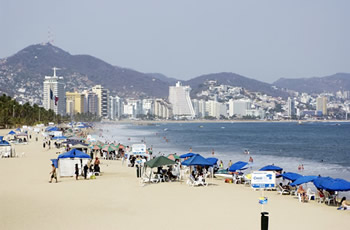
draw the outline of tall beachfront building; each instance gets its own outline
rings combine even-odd
[[[98,114],[98,98],[97,94],[96,94],[91,91],[85,90],[81,93],[84,95],[84,113],[88,113],[96,115]]]
[[[316,111],[318,112],[322,112],[322,115],[327,115],[327,97],[323,96],[321,96],[316,99]]]
[[[242,117],[247,115],[247,111],[251,109],[251,101],[242,99],[240,100],[235,100],[231,99],[229,102],[229,116],[231,117],[235,115],[238,117]]]
[[[76,92],[66,92],[66,113],[69,115],[73,115],[79,113],[81,114],[86,112],[85,111],[84,107],[85,99],[84,94]]]
[[[93,92],[97,95],[98,101],[98,107],[97,111],[98,111],[97,115],[104,118],[108,118],[109,100],[109,90],[104,88],[100,85],[97,85],[92,88],[92,92]]]
[[[109,99],[110,100],[109,105],[109,118],[112,120],[119,120],[121,118],[123,111],[123,106],[124,106],[122,101],[120,97],[116,96],[110,96]]]
[[[56,70],[58,70],[58,68],[54,67],[53,69],[54,73],[53,76],[45,76],[45,78],[43,84],[43,105],[46,110],[52,109],[56,114],[64,115],[66,114],[65,95],[65,86],[63,77],[60,77],[56,75]]]
[[[191,119],[195,117],[195,112],[191,101],[190,94],[191,88],[188,86],[182,86],[181,82],[177,82],[175,86],[170,86],[169,89],[169,101],[172,105],[172,109],[174,117],[180,118],[183,117],[189,118]]]
[[[292,117],[296,115],[296,113],[295,102],[293,98],[289,97],[288,96],[287,105],[287,113],[289,114],[286,114],[290,117]]]

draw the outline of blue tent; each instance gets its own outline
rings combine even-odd
[[[293,182],[299,178],[303,176],[297,173],[289,172],[287,172],[280,175],[284,178],[282,179],[287,179],[293,181]]]
[[[343,179],[338,178],[334,179],[329,177],[320,177],[314,180],[314,185],[318,188],[324,189],[330,191],[350,191],[350,182],[347,181]]]
[[[229,169],[230,172],[235,172],[237,170],[242,170],[244,166],[245,167],[248,163],[248,162],[239,161],[231,165],[231,167]]]
[[[181,157],[179,158],[186,158],[191,157],[197,154],[193,153],[187,153],[179,156]]]
[[[19,128],[17,128],[16,131],[21,131],[21,129]]]
[[[212,166],[212,163],[211,163],[205,159],[205,158],[198,154],[195,155],[188,159],[182,162],[182,165],[190,166],[194,165],[207,166]]]
[[[266,166],[265,166],[258,171],[281,171],[284,169],[277,166],[272,165],[268,165]]]
[[[206,158],[207,161],[211,163],[213,164],[211,165],[216,165],[218,160],[217,158]]]
[[[65,153],[59,155],[58,158],[58,159],[65,158],[92,158],[89,155],[76,149],[73,149]]]
[[[301,176],[292,183],[291,182],[291,186],[295,186],[306,183],[313,181],[319,177],[316,176]]]
[[[59,128],[55,126],[56,127],[50,127],[46,128],[47,133],[48,132],[59,131]]]
[[[10,135],[15,135],[17,133],[15,132],[13,130],[8,133]]]
[[[10,146],[10,143],[4,140],[3,141],[3,136],[0,136],[0,146]]]

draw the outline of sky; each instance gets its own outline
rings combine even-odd
[[[169,77],[186,80],[205,74],[220,72],[232,72],[262,81],[271,83],[280,78],[293,78],[331,75],[338,72],[350,72],[350,1],[345,0],[197,0],[48,0],[0,0],[0,58],[7,57],[30,45],[48,41],[48,30],[52,34],[53,44],[72,54],[90,54],[111,64],[148,73],[155,72],[164,74]]]

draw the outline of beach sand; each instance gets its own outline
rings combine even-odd
[[[257,202],[262,193],[242,185],[226,184],[221,180],[209,180],[213,185],[206,187],[188,187],[186,183],[174,182],[154,184],[141,186],[136,176],[136,169],[122,166],[120,161],[102,161],[101,168],[103,175],[94,180],[86,180],[82,178],[77,181],[73,178],[60,178],[58,183],[49,184],[51,165],[50,159],[57,158],[56,149],[47,150],[42,148],[41,137],[37,143],[34,135],[28,145],[16,145],[16,153],[26,153],[18,158],[0,158],[0,229],[154,229],[250,229],[260,229],[260,214],[263,207]],[[286,230],[303,229],[329,230],[333,228],[342,229],[350,229],[348,221],[350,217],[350,211],[339,211],[335,208],[313,202],[307,203],[301,203],[291,196],[279,196],[276,191],[263,193],[268,197],[268,204],[264,206],[264,211],[270,212],[269,230],[280,229]],[[0,135],[8,132],[8,130],[0,130]]]

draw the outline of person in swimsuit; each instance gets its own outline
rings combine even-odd
[[[50,179],[49,183],[52,183],[52,179],[55,178],[57,184],[57,179],[56,168],[53,163],[52,165],[52,169],[50,173],[51,175],[51,181]]]

